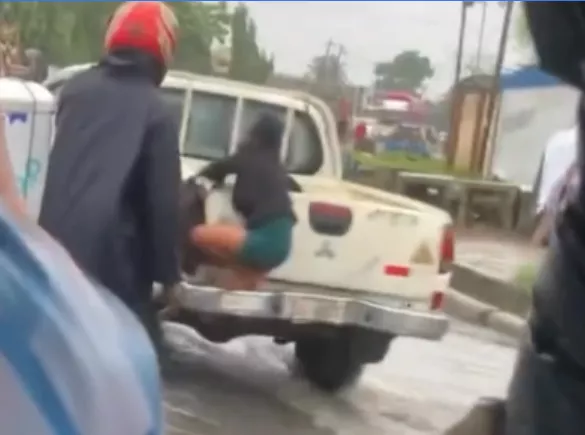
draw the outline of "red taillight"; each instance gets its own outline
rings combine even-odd
[[[309,223],[313,231],[319,234],[330,236],[344,236],[351,228],[353,220],[353,213],[351,208],[341,205],[324,202],[312,202],[309,206]]]
[[[352,216],[352,212],[350,208],[343,206],[338,205],[324,202],[312,202],[310,205],[310,215],[319,215],[327,217],[340,218],[349,218]]]
[[[410,268],[402,266],[396,265],[387,265],[384,267],[384,271],[385,275],[391,276],[404,277],[408,277],[410,273]]]
[[[439,273],[446,273],[450,272],[452,264],[453,264],[455,255],[455,236],[453,227],[449,225],[445,227],[443,233],[443,237],[441,243],[441,247],[440,251],[441,255],[440,260]]]
[[[444,292],[440,291],[436,291],[432,293],[430,307],[432,311],[437,311],[442,309],[443,307],[445,296]]]

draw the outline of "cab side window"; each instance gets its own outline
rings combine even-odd
[[[289,138],[289,145],[286,157],[284,163],[289,172],[295,174],[310,175],[315,173],[320,169],[323,159],[323,151],[321,141],[318,130],[313,121],[308,114],[300,112],[295,112]],[[244,136],[251,126],[258,118],[262,113],[270,113],[278,117],[284,122],[286,121],[287,109],[281,106],[250,100],[245,100],[243,106],[238,135],[238,141],[242,140]]]
[[[215,94],[195,91],[192,96],[191,109],[188,117],[183,155],[190,157],[208,160],[216,160],[226,157],[229,152],[237,103],[236,98]]]
[[[319,132],[312,118],[306,112],[295,112],[293,123],[290,135],[290,141],[286,158],[284,163],[290,173],[304,175],[311,175],[316,173],[322,165],[323,161],[323,146]]]

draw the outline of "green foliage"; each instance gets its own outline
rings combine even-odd
[[[463,178],[478,178],[467,172],[454,168],[450,168],[444,160],[416,155],[402,151],[394,151],[390,152],[385,152],[375,155],[357,152],[353,155],[357,161],[364,165],[374,167],[381,167],[391,169],[400,170],[418,173],[445,175],[450,175]]]
[[[63,65],[95,61],[103,52],[103,39],[107,23],[114,10],[122,2],[0,2],[0,10],[5,19],[19,24],[23,48],[38,48],[44,52],[49,63]],[[225,2],[209,3],[181,1],[169,3],[177,15],[180,25],[178,50],[176,56],[176,67],[204,73],[210,71],[210,44],[215,39],[222,39],[227,35],[229,19]]]
[[[377,89],[394,90],[401,90],[415,92],[419,91],[427,80],[431,78],[435,73],[429,58],[423,55],[417,50],[406,50],[394,57],[394,59],[388,62],[376,63],[374,71]]]
[[[231,17],[231,54],[230,77],[237,80],[246,81],[256,83],[265,83],[273,72],[274,68],[274,58],[259,48],[256,40],[257,32],[257,27],[255,22],[249,15],[249,11],[245,4],[241,3],[235,7]]]
[[[347,79],[346,66],[338,55],[324,54],[313,58],[308,68],[307,76],[313,83],[324,86],[338,87],[343,86],[347,83]]]
[[[176,68],[204,74],[211,74],[211,57],[210,50],[212,42],[216,40],[223,42],[228,33],[230,17],[226,2],[210,3],[187,1],[169,2],[169,4],[174,10],[178,18],[180,26],[179,38],[174,66]]]

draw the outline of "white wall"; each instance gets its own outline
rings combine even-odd
[[[494,155],[492,166],[492,173],[509,181],[518,184],[527,190],[531,190],[536,176],[544,148],[549,137],[556,131],[571,127],[575,122],[579,93],[574,89],[567,86],[549,86],[535,88],[511,89],[504,92],[498,124]]]

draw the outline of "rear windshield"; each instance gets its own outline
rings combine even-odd
[[[239,121],[236,126],[236,113],[238,109],[238,99],[224,95],[194,91],[186,123],[185,138],[182,154],[186,157],[208,160],[217,160],[229,155],[233,137],[237,144],[251,125],[261,113],[271,112],[285,121],[287,110],[283,107],[249,99],[243,100]],[[305,112],[295,111],[290,132],[288,147],[284,162],[290,173],[309,175],[316,173],[323,163],[323,147],[318,130],[312,118]],[[181,125],[187,90],[176,88],[161,88],[164,100],[172,114],[178,129]],[[60,81],[49,85],[49,89],[58,99],[64,83]]]

